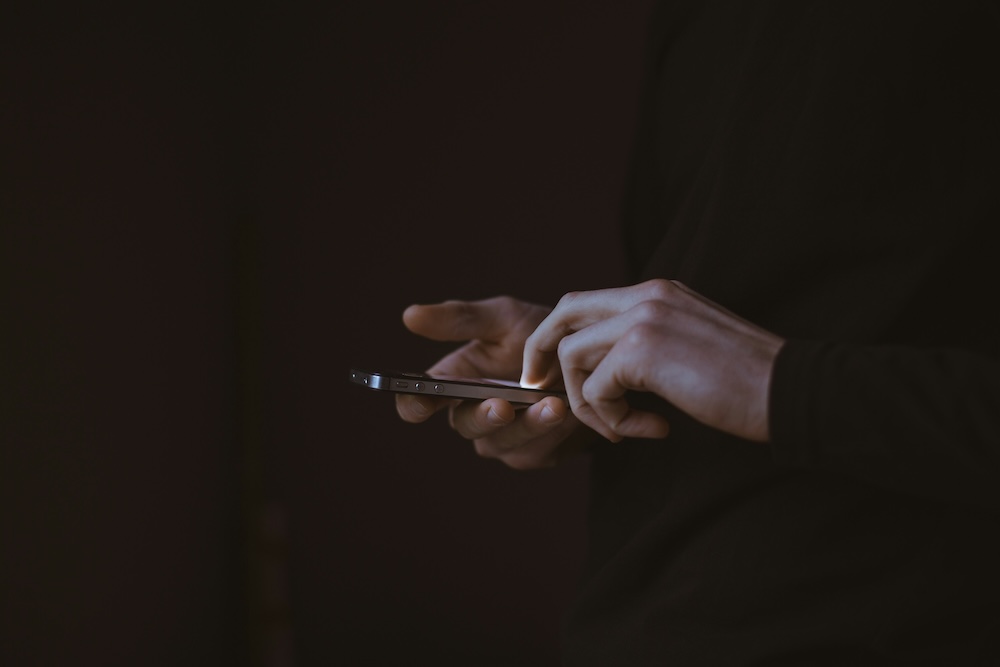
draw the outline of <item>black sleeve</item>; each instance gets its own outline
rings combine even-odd
[[[792,340],[781,350],[773,372],[771,396],[772,453],[777,463],[804,468],[838,472],[904,493],[970,504],[994,510],[1000,509],[1000,361],[958,349],[925,349],[914,347],[879,347]]]

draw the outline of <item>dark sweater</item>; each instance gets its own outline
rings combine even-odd
[[[626,235],[634,281],[655,276],[679,280],[738,314],[789,339],[778,360],[772,382],[770,446],[746,442],[706,428],[646,395],[633,397],[668,414],[673,430],[666,440],[600,444],[593,458],[590,563],[564,630],[566,665],[1000,665],[1000,384],[997,243],[989,232],[1000,224],[1000,10],[991,2],[739,2],[663,2],[653,17],[633,177],[627,200]]]

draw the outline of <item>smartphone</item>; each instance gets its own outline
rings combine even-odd
[[[494,379],[457,377],[446,375],[429,375],[422,373],[387,371],[375,371],[352,369],[350,373],[350,381],[370,389],[400,393],[423,394],[440,397],[481,400],[492,398],[502,398],[512,403],[525,405],[535,403],[549,396],[557,396],[568,404],[568,398],[564,392],[557,390],[528,388],[520,386],[517,382]]]

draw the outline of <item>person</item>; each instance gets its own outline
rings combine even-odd
[[[411,306],[402,314],[407,328],[424,337],[462,343],[428,371],[507,378],[538,386],[565,385],[571,404],[550,398],[521,411],[501,400],[457,403],[417,395],[396,398],[401,418],[418,423],[446,410],[453,428],[480,453],[520,470],[548,466],[585,452],[592,457],[587,567],[563,629],[565,665],[1000,665],[1000,539],[1000,323],[992,230],[1000,220],[1000,108],[998,88],[1000,9],[996,2],[660,2],[651,18],[644,89],[623,225],[631,275],[605,289],[569,293],[553,308],[506,296]]]

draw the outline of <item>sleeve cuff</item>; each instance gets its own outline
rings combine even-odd
[[[779,464],[799,467],[814,468],[820,465],[819,452],[815,450],[815,425],[818,418],[816,393],[817,379],[822,376],[821,369],[824,360],[831,352],[832,343],[792,339],[786,342],[776,359],[772,374],[769,402],[769,412],[771,439],[770,446],[773,459]]]

